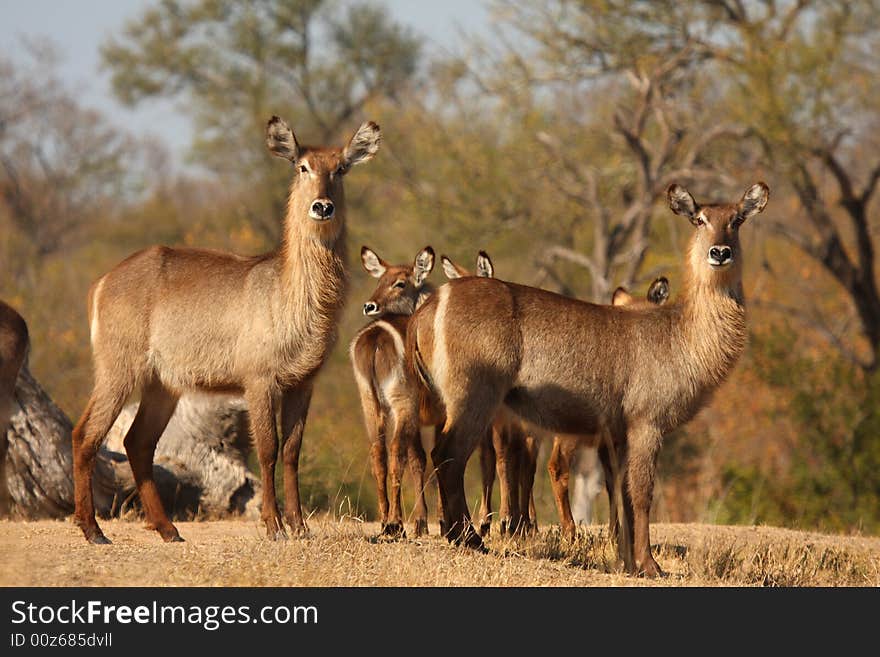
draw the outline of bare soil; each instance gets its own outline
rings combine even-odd
[[[536,536],[518,539],[493,536],[488,541],[489,555],[450,546],[436,534],[417,540],[408,539],[392,542],[377,540],[378,525],[349,519],[312,519],[310,537],[277,542],[266,540],[261,524],[253,521],[213,521],[176,523],[186,543],[167,544],[136,520],[103,521],[102,527],[114,545],[94,546],[86,543],[71,521],[0,521],[0,586],[574,586],[880,586],[880,537],[836,536],[766,527],[665,524],[651,525],[656,557],[669,576],[659,580],[629,577],[616,571],[614,547],[607,539],[604,527],[586,527],[574,542],[563,540],[556,528],[545,529]]]

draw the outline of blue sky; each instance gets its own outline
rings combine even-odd
[[[108,36],[119,31],[126,21],[139,15],[143,9],[155,3],[148,0],[0,0],[0,52],[14,57],[22,36],[50,38],[58,46],[62,60],[61,73],[72,88],[77,90],[82,103],[100,110],[115,122],[139,133],[155,133],[166,142],[176,161],[180,162],[190,142],[189,123],[175,111],[173,103],[168,101],[147,101],[134,110],[120,106],[111,95],[108,75],[100,70],[98,48]],[[489,23],[485,11],[478,0],[378,0],[390,9],[395,18],[426,37],[429,49],[454,49],[457,42],[457,27],[481,30]]]

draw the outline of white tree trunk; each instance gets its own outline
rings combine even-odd
[[[159,443],[154,464],[154,476],[166,509],[172,517],[217,516],[240,514],[256,517],[259,511],[260,483],[247,469],[246,456],[249,447],[246,413],[242,407],[226,399],[194,397],[182,399]],[[65,517],[73,511],[71,422],[40,386],[25,366],[16,382],[15,405],[7,434],[8,448],[5,463],[0,464],[9,490],[12,515],[27,518]],[[137,507],[137,497],[133,477],[122,446],[122,439],[136,412],[136,404],[124,409],[110,433],[106,445],[100,450],[95,469],[93,489],[97,514],[106,517]]]
[[[597,495],[605,490],[603,472],[596,448],[582,446],[577,449],[575,460],[571,467],[570,479],[573,483],[571,487],[571,507],[573,519],[576,524],[591,524],[593,520],[594,503]]]

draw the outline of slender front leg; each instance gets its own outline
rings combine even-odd
[[[287,538],[277,504],[275,490],[275,468],[278,452],[278,442],[275,409],[275,397],[268,386],[256,386],[245,391],[245,397],[247,402],[250,421],[251,436],[257,451],[260,465],[263,494],[261,517],[266,526],[268,537],[272,539]]]
[[[448,534],[448,527],[446,523],[443,504],[443,497],[439,475],[439,470],[438,463],[435,459],[434,455],[441,440],[443,433],[444,423],[440,422],[435,425],[434,430],[434,442],[431,453],[432,457],[433,475],[437,485],[437,510],[438,522],[441,536],[444,537]]]
[[[482,489],[479,534],[484,537],[490,534],[492,510],[492,492],[495,478],[496,456],[493,444],[493,436],[490,430],[480,443],[480,459]]]
[[[298,474],[299,459],[303,435],[312,393],[313,385],[311,381],[283,393],[282,402],[283,457],[284,471],[285,517],[290,528],[296,535],[303,536],[308,535],[308,529],[304,521],[301,507]]]
[[[499,481],[500,495],[501,500],[499,512],[500,518],[500,534],[512,534],[516,531],[520,519],[519,494],[519,476],[520,472],[519,455],[521,445],[514,443],[507,426],[500,423],[492,426],[493,442],[496,454],[496,470]]]
[[[637,573],[652,577],[662,576],[663,572],[651,554],[649,530],[649,515],[652,501],[657,457],[662,438],[657,430],[650,426],[634,426],[629,429],[627,436],[627,462],[626,467],[629,495],[632,504],[633,518],[633,548]]]
[[[571,464],[577,443],[572,440],[555,436],[552,451],[548,463],[548,470],[555,500],[560,519],[562,533],[569,539],[575,539],[575,525],[571,511],[569,495],[569,485]]]
[[[408,458],[410,470],[417,490],[413,534],[417,537],[428,534],[427,515],[427,506],[425,494],[425,474],[427,459],[421,439],[420,431],[418,428],[408,445]]]
[[[521,440],[523,445],[520,460],[520,513],[521,519],[518,531],[524,534],[531,534],[537,531],[536,513],[533,493],[534,481],[537,465],[537,445],[534,437],[522,434]]]

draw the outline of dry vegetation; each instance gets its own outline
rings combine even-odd
[[[0,522],[0,548],[6,557],[0,566],[0,584],[7,586],[614,586],[880,586],[880,538],[827,535],[765,527],[659,524],[652,527],[658,561],[670,576],[657,581],[628,577],[614,571],[614,550],[603,529],[594,526],[583,531],[575,542],[567,542],[554,526],[527,540],[490,539],[488,556],[449,546],[435,534],[419,541],[379,542],[375,538],[379,525],[351,520],[311,520],[312,536],[307,540],[267,541],[257,521],[178,522],[186,544],[163,544],[139,522],[116,520],[103,523],[113,546],[88,546],[70,522]]]

